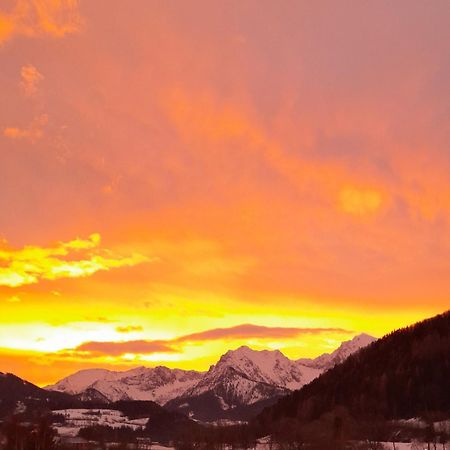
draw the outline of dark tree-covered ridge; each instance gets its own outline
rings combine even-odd
[[[298,391],[282,399],[275,405],[264,410],[256,419],[258,423],[266,426],[286,418],[295,418],[304,421],[314,420],[338,407],[345,407],[353,417],[360,419],[372,418],[387,419],[422,417],[437,413],[450,418],[450,311],[405,328],[393,332],[351,356],[345,361],[322,375]]]

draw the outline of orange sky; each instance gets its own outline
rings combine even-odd
[[[172,367],[206,369],[226,350],[245,343],[255,348],[278,348],[291,357],[316,356],[363,330],[376,336],[450,308],[450,152],[449,148],[450,10],[448,0],[350,1],[167,1],[163,2],[104,0],[0,0],[0,371],[12,371],[42,386],[83,367],[117,367],[163,364]]]

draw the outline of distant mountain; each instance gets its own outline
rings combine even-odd
[[[15,412],[18,413],[26,413],[28,409],[33,411],[47,409],[55,409],[61,407],[70,407],[78,405],[78,401],[69,395],[63,393],[47,391],[38,387],[31,383],[9,373],[4,373],[0,372],[0,418]]]
[[[107,405],[108,410],[99,408],[101,403],[90,400],[86,402],[80,400],[81,393],[75,396],[65,393],[45,390],[12,374],[0,372],[0,420],[13,414],[20,414],[22,419],[33,420],[38,417],[40,412],[45,413],[52,411],[58,413],[60,410],[63,415],[67,411],[80,411],[82,415],[93,408],[97,421],[101,411],[115,410],[120,412],[132,419],[149,419],[144,422],[142,435],[151,437],[153,439],[168,441],[174,438],[186,428],[190,429],[196,424],[181,413],[168,411],[153,401],[122,401],[112,402]],[[97,426],[87,425],[82,433],[93,438],[105,437],[108,435],[112,437],[116,436],[117,430],[109,426],[110,422],[106,419],[106,426]],[[125,422],[123,426],[128,426]]]
[[[102,400],[106,402],[124,400],[150,400],[162,405],[171,399],[181,395],[199,381],[203,374],[199,372],[174,369],[159,366],[154,368],[141,367],[123,372],[103,369],[90,369],[80,371],[63,379],[54,385],[48,386],[44,389],[78,395],[84,400]]]
[[[170,401],[166,404],[166,408],[180,411],[198,420],[206,421],[226,419],[233,420],[245,420],[255,415],[265,407],[276,402],[280,398],[309,383],[330,367],[376,339],[367,335],[360,335],[350,341],[344,343],[332,355],[323,355],[316,360],[304,360],[294,361],[289,359],[279,351],[256,351],[244,346],[224,354],[216,365],[212,366],[199,382],[181,396]]]
[[[257,351],[245,346],[227,352],[206,373],[161,367],[151,368],[142,367],[122,372],[99,369],[82,370],[44,389],[75,395],[81,400],[107,403],[122,400],[150,400],[164,406],[169,410],[181,412],[198,420],[211,421],[223,419],[244,420],[255,415],[266,406],[273,404],[276,400],[309,383],[319,375],[361,348],[375,341],[373,337],[363,334],[343,343],[334,353],[322,355],[315,359],[291,360],[277,350],[271,351],[267,350]]]
[[[450,418],[450,311],[442,314],[409,327],[393,332],[349,357],[301,389],[280,400],[277,404],[265,409],[258,417],[257,421],[265,432],[269,432],[285,419],[298,419],[304,423],[318,419],[328,413],[342,408],[356,420],[370,420],[374,417],[388,419],[405,419],[436,414]]]
[[[377,339],[367,334],[363,333],[356,336],[352,339],[344,342],[332,353],[326,353],[314,359],[302,359],[296,360],[301,364],[318,369],[327,370],[344,361],[352,354],[376,341]]]

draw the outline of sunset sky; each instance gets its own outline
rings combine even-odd
[[[317,0],[164,0],[0,0],[0,371],[10,371],[42,386],[87,367],[124,368],[159,365],[204,370],[228,349],[245,344],[257,349],[279,349],[292,358],[317,356],[362,331],[377,336],[450,308],[450,2],[446,0]]]

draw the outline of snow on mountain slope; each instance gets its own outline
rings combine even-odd
[[[368,335],[358,335],[350,341],[344,343],[334,352],[330,355],[323,355],[315,360],[307,359],[294,361],[289,359],[278,350],[272,351],[267,350],[257,351],[245,346],[229,351],[222,356],[216,365],[211,366],[209,370],[196,385],[186,391],[183,395],[168,402],[165,406],[170,409],[178,411],[199,420],[210,421],[227,419],[236,420],[245,420],[261,411],[264,407],[274,403],[277,399],[309,383],[329,368],[342,361],[352,353],[376,340]]]
[[[272,351],[267,350],[257,351],[244,346],[234,350],[230,350],[222,356],[216,365],[211,366],[209,370],[197,384],[185,392],[182,396],[169,401],[166,405],[167,409],[175,410],[202,421],[213,421],[226,419],[235,420],[245,420],[253,416],[265,407],[271,404],[281,397],[309,382],[322,373],[322,369],[305,366],[288,358],[278,350]]]
[[[151,400],[162,405],[173,398],[181,395],[199,381],[202,376],[201,372],[172,369],[159,366],[154,368],[141,367],[123,372],[119,372],[102,369],[90,369],[80,371],[63,379],[54,385],[49,386],[45,389],[75,394],[80,394],[86,398],[89,392],[98,392],[110,401],[125,400]]]
[[[290,360],[278,350],[267,350],[257,351],[245,346],[227,352],[205,373],[160,367],[152,368],[142,367],[123,372],[116,372],[103,369],[84,370],[76,373],[47,388],[71,394],[77,394],[84,399],[105,399],[110,401],[125,400],[152,400],[171,409],[178,410],[193,416],[205,418],[214,415],[213,420],[228,418],[242,418],[242,407],[247,415],[259,408],[294,390],[301,388],[330,368],[346,359],[349,355],[372,342],[376,339],[364,333],[344,343],[331,354],[324,354],[315,359]],[[221,414],[227,410],[226,416]]]
[[[267,397],[267,394],[280,394],[297,389],[310,381],[321,373],[320,369],[307,367],[289,359],[278,350],[272,351],[267,350],[259,351],[253,350],[248,347],[244,346],[234,350],[230,350],[222,356],[216,365],[211,367],[201,380],[191,389],[185,392],[185,396],[196,396],[208,391],[222,391],[232,395],[227,397],[238,403],[250,404]]]
[[[90,387],[95,382],[100,379],[104,378],[112,380],[117,378],[117,377],[124,372],[116,372],[103,369],[88,369],[79,371],[63,379],[54,385],[49,385],[44,389],[64,392],[70,394],[78,394]]]
[[[312,368],[321,369],[324,371],[329,369],[342,362],[352,354],[376,341],[376,338],[364,333],[363,333],[356,336],[351,340],[343,342],[336,350],[331,353],[325,353],[314,359],[299,359],[298,362],[304,365]]]

